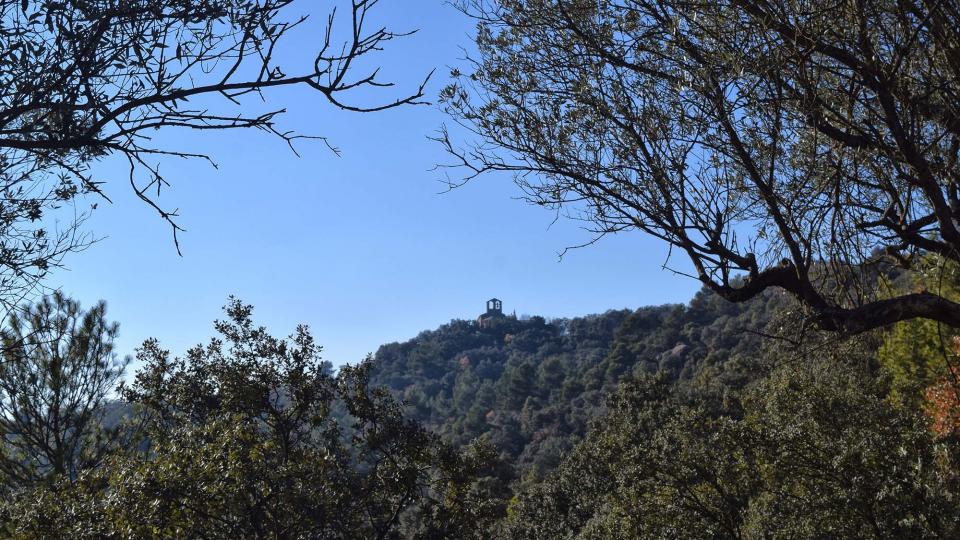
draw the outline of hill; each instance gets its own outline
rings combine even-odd
[[[604,414],[606,400],[624,376],[634,373],[664,371],[674,379],[694,381],[709,371],[710,380],[737,387],[750,378],[750,366],[761,347],[759,334],[788,301],[782,294],[770,293],[744,304],[732,304],[702,290],[686,305],[661,305],[567,319],[502,317],[479,325],[473,321],[454,320],[435,330],[425,331],[407,342],[382,345],[374,356],[373,383],[386,386],[407,403],[409,415],[454,444],[464,444],[479,438],[494,444],[509,469],[504,474],[506,481],[536,481],[559,464],[561,457],[583,438],[591,421]]]

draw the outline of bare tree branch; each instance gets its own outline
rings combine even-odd
[[[924,317],[960,327],[960,306],[928,291],[885,299],[876,288],[879,268],[910,264],[917,254],[932,253],[960,262],[960,55],[960,5],[954,0],[923,2],[885,0],[812,5],[794,0],[696,2],[661,0],[460,0],[452,3],[476,18],[478,54],[440,95],[444,108],[473,141],[455,142],[445,130],[438,138],[465,175],[451,187],[490,172],[511,172],[529,201],[583,221],[599,235],[637,229],[663,240],[688,257],[699,281],[730,301],[744,301],[771,287],[784,288],[803,302],[821,328],[856,333],[909,318]]]
[[[428,77],[408,93],[397,93],[367,61],[396,39],[411,34],[374,26],[370,19],[378,0],[328,0],[326,19],[303,66],[279,59],[290,34],[315,14],[294,12],[300,6],[315,6],[298,0],[69,0],[0,0],[0,300],[8,305],[34,287],[68,253],[84,248],[94,240],[80,228],[88,212],[78,209],[79,196],[90,194],[104,196],[102,180],[92,177],[90,165],[111,154],[122,154],[130,165],[129,181],[137,196],[169,224],[179,253],[177,211],[165,208],[159,196],[170,184],[158,168],[164,157],[211,159],[194,151],[154,146],[151,132],[176,128],[205,132],[254,128],[278,138],[290,146],[303,139],[327,139],[281,129],[277,123],[285,108],[250,113],[250,99],[266,100],[276,88],[298,86],[311,89],[322,102],[347,111],[369,112],[422,103]],[[74,216],[64,215],[74,207]]]

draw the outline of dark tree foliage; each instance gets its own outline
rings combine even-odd
[[[669,0],[462,0],[455,3],[478,20],[478,58],[440,97],[454,119],[476,135],[479,143],[461,146],[445,133],[439,137],[469,178],[491,171],[511,171],[530,201],[586,221],[600,235],[638,229],[663,240],[689,259],[697,279],[728,301],[745,301],[772,287],[787,290],[805,306],[822,329],[854,333],[913,318],[929,318],[960,328],[960,305],[931,291],[914,291],[889,298],[876,295],[874,276],[867,269],[877,251],[907,268],[919,254],[932,253],[960,262],[960,5],[957,1],[883,0],[826,3],[794,0],[693,2]]]
[[[708,291],[701,291],[688,306],[674,305],[608,312],[602,315],[547,322],[538,316],[525,321],[505,317],[481,328],[469,321],[454,321],[434,331],[423,332],[412,341],[383,345],[374,356],[373,382],[385,385],[408,404],[408,414],[452,443],[465,444],[479,437],[497,448],[508,468],[497,471],[499,481],[508,483],[523,478],[531,482],[551,471],[586,432],[590,421],[603,415],[606,400],[623,378],[638,373],[668,372],[673,379],[690,380],[705,378],[725,386],[739,387],[756,376],[756,356],[762,345],[758,332],[772,325],[777,311],[791,305],[786,295],[766,294],[746,304],[732,304]]]
[[[547,480],[520,495],[510,509],[503,538],[633,539],[638,538],[949,538],[958,535],[960,482],[955,470],[960,449],[953,440],[938,441],[921,415],[894,407],[886,397],[886,389],[865,366],[849,361],[858,354],[843,350],[841,358],[813,359],[784,367],[745,392],[726,395],[723,406],[661,376],[642,376],[628,383],[611,399],[610,412]]]
[[[83,311],[78,302],[57,293],[11,314],[4,329],[0,333],[3,348],[0,360],[0,489],[7,491],[33,487],[42,481],[60,477],[75,479],[80,472],[100,465],[106,454],[123,440],[119,426],[106,426],[104,422],[110,411],[110,401],[128,360],[117,360],[113,343],[119,326],[105,319],[106,305],[102,301],[89,310]]]
[[[6,508],[6,533],[30,537],[303,538],[472,538],[488,527],[497,506],[477,490],[474,479],[489,464],[489,453],[480,445],[459,452],[402,415],[401,406],[384,390],[368,386],[369,363],[344,367],[334,376],[306,328],[300,326],[289,340],[275,338],[252,323],[250,307],[234,301],[226,308],[229,319],[215,324],[221,337],[190,350],[184,358],[173,358],[154,341],[145,342],[137,359],[145,364],[123,396],[144,415],[146,448],[141,452],[115,454],[99,468],[81,475],[78,480],[30,492]]]
[[[121,156],[129,163],[129,182],[136,195],[155,210],[177,233],[176,210],[162,207],[158,197],[169,184],[159,170],[163,157],[206,157],[193,149],[162,146],[152,138],[157,131],[175,128],[209,131],[255,128],[275,135],[291,144],[302,135],[282,130],[276,123],[283,107],[257,108],[276,88],[296,86],[312,89],[319,100],[349,111],[375,111],[420,101],[423,86],[407,94],[376,97],[377,90],[390,84],[380,80],[369,59],[400,35],[369,21],[377,0],[310,2],[287,0],[0,0],[0,301],[14,303],[69,252],[87,246],[91,239],[78,227],[86,212],[57,209],[75,204],[81,194],[95,193],[104,196],[101,179],[93,175],[91,164],[111,154]],[[316,13],[318,3],[328,7],[326,23],[312,32],[313,48],[304,52],[303,65],[286,65],[279,58],[291,58],[287,37],[308,20],[298,7]]]

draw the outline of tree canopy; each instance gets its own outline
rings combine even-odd
[[[301,325],[289,339],[276,338],[252,322],[252,307],[233,300],[226,308],[227,319],[216,324],[220,337],[174,358],[153,339],[143,345],[137,359],[144,364],[132,384],[121,393],[133,409],[140,442],[114,451],[101,465],[74,478],[61,475],[56,481],[22,488],[4,504],[0,531],[17,537],[102,538],[184,537],[189,538],[391,538],[416,535],[433,538],[471,538],[480,534],[495,514],[496,502],[474,484],[479,472],[490,465],[490,454],[481,444],[458,450],[403,416],[400,406],[385,390],[368,386],[369,364],[343,367],[335,376],[306,328]]]
[[[171,225],[176,244],[177,210],[163,207],[158,197],[170,184],[159,169],[163,157],[210,159],[195,149],[165,146],[154,139],[155,130],[188,129],[204,132],[249,128],[260,129],[291,144],[298,139],[319,136],[285,131],[277,122],[285,107],[274,105],[257,112],[252,100],[265,100],[279,87],[301,86],[312,90],[318,100],[348,111],[376,111],[420,101],[424,86],[395,94],[368,59],[403,34],[381,27],[371,27],[370,16],[379,0],[358,0],[325,2],[330,12],[318,14],[312,4],[294,0],[109,0],[103,1],[1,0],[0,5],[0,267],[0,299],[9,309],[70,252],[88,246],[92,238],[80,226],[88,212],[77,206],[79,196],[92,193],[106,198],[102,183],[112,179],[100,178],[91,164],[109,155],[123,156],[129,167],[128,181],[135,194]],[[324,17],[326,23],[312,33],[312,48],[298,66],[285,49],[289,37],[311,15]],[[73,206],[73,212],[58,211]]]
[[[116,425],[108,425],[109,402],[129,359],[118,359],[113,344],[119,326],[106,320],[106,304],[102,301],[89,310],[83,310],[77,301],[56,293],[10,315],[0,335],[2,350],[0,357],[0,477],[5,491],[13,490],[63,476],[74,480],[82,471],[99,466],[105,457],[123,438]]]
[[[702,291],[687,305],[647,306],[634,311],[618,310],[592,316],[548,321],[536,316],[527,320],[505,317],[479,327],[468,321],[454,321],[404,342],[382,345],[373,357],[371,383],[387,387],[407,404],[406,413],[453,444],[467,444],[476,439],[484,440],[497,450],[504,465],[494,472],[497,482],[535,482],[552,470],[586,433],[591,422],[603,416],[608,395],[616,391],[622,380],[635,374],[663,372],[671,380],[691,381],[708,378],[736,388],[754,377],[763,343],[760,333],[777,324],[779,311],[789,304],[787,295],[770,293],[741,304],[730,303],[707,291]]]
[[[64,254],[85,247],[82,211],[60,225],[54,215],[88,195],[107,196],[93,164],[111,154],[126,160],[134,193],[179,232],[175,211],[161,207],[163,157],[208,158],[150,138],[155,129],[261,129],[291,145],[306,136],[279,128],[280,107],[250,108],[249,102],[281,87],[299,86],[336,108],[360,112],[420,103],[424,87],[370,102],[386,85],[366,60],[402,34],[368,25],[377,0],[350,0],[329,13],[303,66],[289,65],[281,47],[306,20],[296,0],[0,0],[0,307],[8,309],[0,339],[0,535],[18,538],[550,538],[951,538],[960,536],[960,91],[960,5],[957,1],[867,0],[829,3],[794,0],[450,0],[478,20],[478,56],[440,96],[446,109],[476,139],[462,143],[445,130],[439,138],[468,179],[490,172],[512,172],[530,201],[584,221],[599,236],[633,230],[655,235],[686,256],[703,288],[688,304],[653,306],[570,319],[504,316],[499,308],[476,322],[457,320],[334,370],[306,325],[281,338],[254,322],[253,308],[231,297],[212,339],[175,356],[151,338],[137,350],[138,372],[125,382],[113,348],[118,329],[101,301],[88,311],[61,293],[13,308]]]
[[[626,382],[611,399],[609,413],[548,479],[514,499],[503,538],[631,539],[636,538],[945,538],[957,535],[957,447],[951,440],[938,440],[918,413],[893,406],[886,398],[886,390],[855,351],[841,349],[820,358],[780,367],[748,390],[729,394],[721,401],[670,383],[664,377],[644,376]]]
[[[446,132],[440,138],[468,178],[491,171],[512,171],[530,201],[584,220],[599,235],[637,229],[662,239],[690,261],[695,277],[726,300],[744,301],[771,287],[784,288],[801,301],[822,328],[854,333],[919,316],[960,327],[960,305],[929,290],[915,291],[884,299],[876,295],[876,263],[910,266],[920,254],[934,253],[953,261],[960,260],[960,35],[960,5],[955,2],[890,1],[815,3],[794,0],[694,2],[667,0],[461,0],[458,5],[478,20],[478,56],[440,96],[454,119],[477,136],[462,143]]]

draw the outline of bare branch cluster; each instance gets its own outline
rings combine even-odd
[[[468,178],[490,171],[512,171],[530,202],[585,220],[598,235],[637,229],[662,239],[689,258],[700,281],[727,299],[740,302],[772,287],[784,288],[809,307],[822,328],[855,332],[914,317],[927,317],[960,327],[960,306],[929,291],[883,299],[875,294],[878,267],[891,264],[909,266],[919,255],[932,253],[960,262],[960,4],[952,0],[862,0],[847,2],[814,2],[803,0],[729,0],[702,2],[659,0],[463,0],[458,6],[478,19],[479,58],[440,97],[455,120],[478,136],[476,142],[462,147],[445,132],[439,137]]]
[[[309,16],[290,12],[305,2],[293,0],[0,0],[0,267],[0,293],[6,297],[31,289],[64,254],[85,247],[92,239],[78,230],[85,211],[54,224],[51,211],[72,205],[79,194],[102,194],[102,182],[91,173],[91,163],[110,154],[121,154],[129,162],[129,182],[137,196],[169,223],[177,240],[177,210],[162,207],[157,197],[169,185],[158,166],[162,157],[209,158],[195,151],[166,148],[152,141],[153,131],[169,127],[201,130],[260,129],[291,144],[307,136],[278,128],[279,108],[260,113],[249,113],[248,98],[265,99],[272,88],[307,86],[334,107],[360,113],[421,102],[423,84],[409,95],[393,95],[371,103],[352,103],[351,94],[393,86],[379,79],[377,70],[357,64],[403,34],[370,25],[370,14],[379,0],[352,0],[341,7],[331,0],[323,33],[314,37],[313,61],[298,67],[281,62],[280,46]]]

